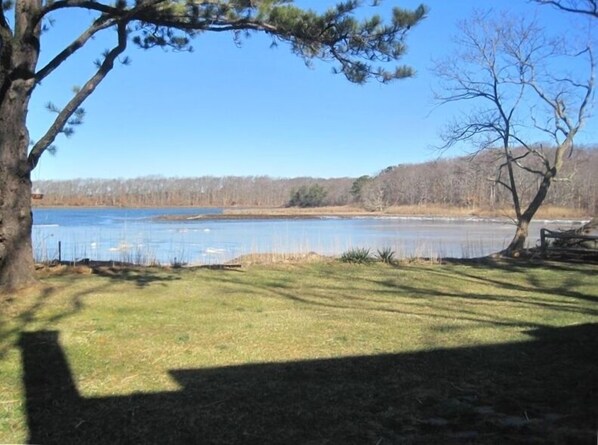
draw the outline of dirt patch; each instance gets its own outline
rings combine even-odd
[[[327,256],[321,255],[314,252],[310,252],[308,253],[272,253],[250,254],[240,256],[226,263],[227,264],[237,264],[243,266],[273,264],[300,264],[332,261],[332,258]]]

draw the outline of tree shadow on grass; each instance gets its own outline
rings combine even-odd
[[[513,279],[506,274],[486,273],[493,271],[494,267],[489,265],[462,268],[447,266],[430,267],[411,265],[406,269],[390,269],[391,273],[368,275],[368,268],[375,272],[380,265],[369,266],[357,265],[352,268],[319,271],[316,276],[324,281],[306,282],[300,273],[289,273],[284,280],[273,281],[263,277],[259,280],[248,280],[240,275],[219,275],[218,283],[228,283],[246,289],[246,293],[285,299],[308,306],[345,310],[359,310],[429,318],[439,321],[465,321],[497,326],[510,326],[526,328],[539,327],[543,325],[518,316],[510,316],[510,311],[500,311],[500,305],[506,305],[511,309],[528,313],[533,310],[552,311],[555,315],[564,313],[598,317],[598,309],[594,303],[598,298],[598,294],[591,291],[583,293],[578,280],[583,271],[579,265],[571,267],[572,275],[562,280],[557,286],[537,279],[529,269],[521,269],[523,276]],[[416,279],[411,276],[403,280],[404,271],[420,273],[420,277]],[[498,310],[492,311],[484,302],[494,305]]]
[[[97,275],[103,277],[108,278],[115,281],[130,282],[141,288],[146,287],[152,284],[158,284],[165,285],[170,282],[182,279],[174,270],[167,270],[159,268],[143,267],[121,267],[97,266],[92,268],[92,272]]]
[[[84,397],[79,393],[55,330],[23,333],[20,339],[30,443],[110,443],[294,444],[489,443],[591,443],[595,440],[598,392],[598,363],[594,360],[598,342],[598,323],[557,328],[542,328],[529,331],[530,341],[485,346],[404,353],[198,369],[171,370],[170,374],[182,388],[177,391],[132,394],[120,396]]]
[[[502,303],[523,308],[534,308],[594,316],[598,316],[598,292],[586,283],[585,287],[589,291],[582,291],[583,278],[591,268],[573,264],[567,265],[556,265],[556,269],[563,272],[558,283],[543,280],[542,271],[554,266],[545,264],[525,266],[520,264],[513,266],[509,264],[504,265],[485,262],[478,263],[456,261],[449,264],[468,265],[463,268],[447,266],[431,268],[415,265],[409,266],[409,270],[422,272],[426,277],[426,282],[420,285],[417,281],[403,282],[400,278],[401,271],[397,270],[397,279],[386,279],[382,280],[368,279],[372,283],[382,286],[386,289],[383,293],[401,295],[428,297],[441,297],[454,298],[455,302],[462,301],[484,301]],[[486,285],[485,291],[481,293],[475,290],[475,284]],[[494,274],[495,269],[505,270],[505,274]],[[468,312],[461,307],[458,313],[463,314]],[[500,315],[495,314],[494,320],[501,320]],[[508,273],[518,273],[518,278]]]
[[[527,292],[528,291],[540,291],[545,294],[594,303],[598,303],[598,293],[589,294],[574,290],[578,283],[575,277],[564,275],[568,273],[583,275],[596,275],[596,268],[592,266],[575,264],[548,262],[531,262],[524,260],[503,260],[499,261],[487,260],[489,261],[467,264],[471,267],[455,272],[463,277],[482,281],[503,289]],[[527,285],[516,284],[508,279],[509,275],[505,274],[503,279],[493,279],[477,273],[489,269],[496,269],[511,273],[524,274]],[[564,273],[558,286],[551,286],[533,273],[536,269],[540,270],[545,269],[557,270]],[[429,273],[443,273],[441,268]]]
[[[165,286],[170,282],[181,279],[181,277],[170,270],[144,267],[113,267],[102,265],[95,265],[91,267],[85,266],[46,268],[38,272],[42,278],[54,277],[67,278],[59,283],[42,282],[30,291],[38,293],[25,308],[11,309],[11,305],[20,297],[19,295],[9,296],[0,300],[0,360],[15,342],[19,332],[26,330],[32,324],[50,326],[54,325],[61,320],[73,316],[81,311],[84,306],[85,297],[94,293],[108,291],[112,285],[121,282],[130,282],[141,288],[158,284]],[[90,272],[110,280],[72,294],[62,311],[57,311],[49,317],[40,319],[40,315],[46,307],[52,306],[53,298],[63,292],[67,292],[71,284],[79,277],[84,278]]]

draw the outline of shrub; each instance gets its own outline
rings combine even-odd
[[[318,184],[314,184],[309,186],[302,186],[298,189],[292,192],[288,205],[290,207],[317,207],[322,205],[327,192],[323,187]]]
[[[352,248],[341,255],[340,259],[342,262],[363,264],[371,262],[373,259],[370,254],[370,249],[366,248]]]
[[[396,261],[395,256],[395,252],[389,247],[385,247],[385,248],[377,250],[377,259],[382,262],[388,264],[393,265]]]

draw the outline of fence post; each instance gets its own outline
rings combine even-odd
[[[61,263],[61,241],[58,241],[58,262]]]

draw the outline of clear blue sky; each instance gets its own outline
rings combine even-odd
[[[454,112],[451,108],[435,108],[432,90],[437,81],[430,71],[433,60],[451,53],[457,21],[470,17],[474,8],[507,8],[527,15],[538,14],[541,21],[556,30],[567,32],[582,23],[583,17],[563,13],[522,0],[428,0],[429,17],[411,32],[408,38],[408,53],[402,61],[417,69],[417,77],[384,85],[373,82],[362,86],[349,83],[344,77],[331,74],[331,65],[319,62],[309,69],[282,44],[270,50],[268,37],[255,35],[238,48],[229,34],[204,35],[194,40],[194,53],[173,53],[160,50],[142,51],[131,46],[128,54],[132,60],[131,66],[117,66],[84,105],[87,113],[84,123],[71,138],[58,137],[58,154],[43,156],[32,179],[109,178],[127,178],[150,175],[179,176],[268,175],[274,177],[314,176],[319,177],[337,177],[373,174],[390,165],[419,162],[440,156],[432,147],[440,144],[438,134]],[[49,100],[61,107],[68,99],[73,86],[83,84],[94,70],[93,60],[112,43],[113,33],[107,32],[42,83],[31,102],[29,123],[32,139],[38,139],[53,117],[44,106]],[[56,23],[42,42],[42,63],[63,47],[90,18],[85,14],[56,15]],[[582,142],[598,142],[597,126],[595,117],[583,132]],[[412,0],[385,0],[381,12],[393,6],[415,7],[421,2]],[[318,8],[335,3],[328,0],[298,0],[297,4]]]

